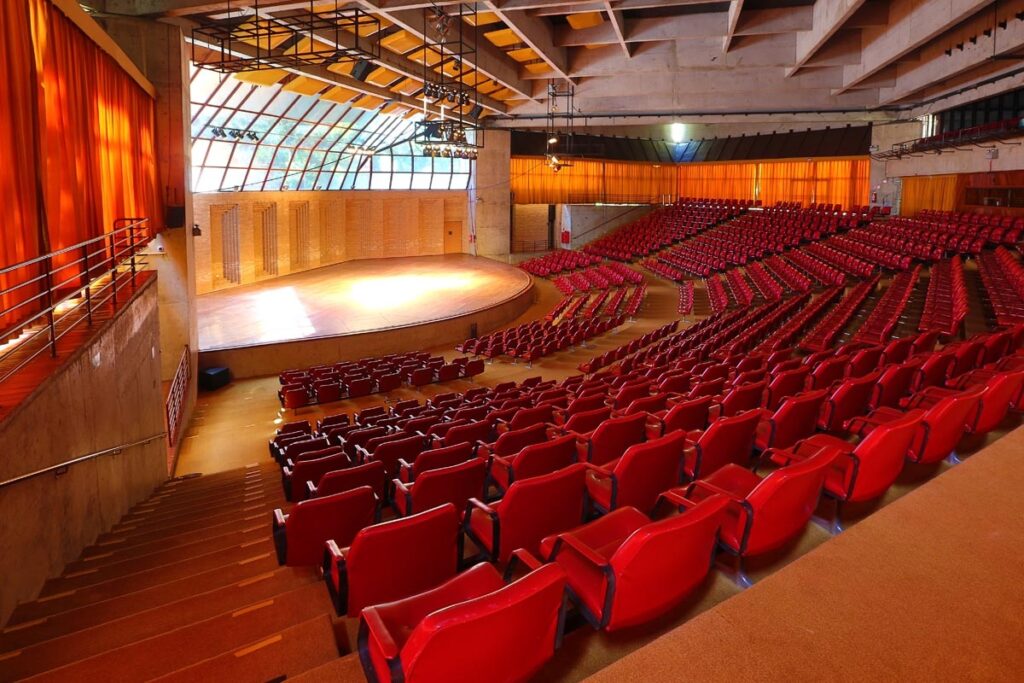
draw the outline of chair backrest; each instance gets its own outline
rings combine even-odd
[[[927,433],[914,450],[913,457],[917,462],[932,463],[940,461],[952,453],[969,426],[975,421],[979,404],[985,389],[981,384],[945,397],[926,411],[923,421],[928,427]]]
[[[781,372],[776,375],[769,385],[766,406],[769,410],[775,410],[784,398],[803,391],[807,376],[810,374],[810,368],[803,366]]]
[[[526,680],[554,655],[566,582],[564,569],[549,563],[518,580],[491,593],[438,610],[425,617],[410,635],[401,652],[402,668],[405,681],[451,681],[464,679],[468,671],[481,680]]]
[[[955,354],[952,349],[944,351],[935,352],[925,358],[913,388],[916,391],[929,386],[942,386],[956,361]]]
[[[861,349],[855,352],[850,359],[847,371],[847,376],[862,376],[871,372],[877,368],[883,357],[883,348],[880,346],[872,346],[872,347]]]
[[[547,426],[543,423],[537,423],[524,428],[513,430],[500,435],[491,448],[492,453],[503,456],[513,455],[529,445],[542,442],[547,440]]]
[[[519,410],[508,424],[510,430],[516,430],[525,428],[533,425],[553,422],[554,418],[553,411],[555,407],[549,404],[545,404],[529,408],[523,408]]]
[[[758,409],[762,404],[767,384],[766,379],[733,387],[731,391],[721,400],[721,416],[731,416],[744,411]]]
[[[851,418],[867,414],[869,404],[879,376],[878,371],[858,378],[849,378],[839,385],[829,398],[824,410],[819,426],[827,430],[833,430],[842,428],[844,423]]]
[[[684,513],[645,525],[631,534],[614,553],[610,561],[614,578],[614,593],[605,627],[608,631],[647,622],[676,606],[702,582],[711,568],[710,560],[716,544],[718,530],[729,500],[724,496],[715,495],[703,500]]]
[[[856,466],[846,470],[846,478],[841,487],[846,493],[845,499],[853,502],[871,500],[880,496],[890,488],[902,471],[907,457],[919,431],[924,411],[914,410],[906,413],[900,418],[877,426],[858,444],[854,451]]]
[[[448,446],[455,445],[459,443],[475,443],[481,440],[488,441],[492,431],[492,424],[485,420],[481,420],[464,424],[458,425],[448,430],[444,435],[443,440],[443,445]]]
[[[403,459],[411,463],[424,449],[424,440],[416,434],[381,444],[372,452],[372,460],[384,463],[389,479],[395,476],[399,468],[398,460]]]
[[[706,477],[726,464],[733,463],[746,467],[749,463],[752,454],[760,413],[756,411],[748,411],[734,416],[722,417],[713,421],[700,437],[697,443],[695,458],[691,474],[694,479]]]
[[[651,384],[650,380],[645,380],[635,384],[628,384],[619,389],[613,398],[613,407],[617,409],[623,409],[636,400],[650,395],[651,388]]]
[[[823,390],[809,391],[786,398],[774,414],[774,428],[770,438],[770,446],[776,448],[787,448],[814,434],[816,427],[827,393]]]
[[[302,501],[293,506],[286,519],[286,565],[291,566],[317,565],[322,561],[326,540],[334,540],[340,545],[347,545],[361,529],[373,523],[377,504],[377,500],[372,489],[368,485],[345,492]]]
[[[605,393],[601,393],[585,395],[575,399],[570,402],[566,410],[567,417],[571,417],[582,412],[588,412],[605,406]]]
[[[660,494],[678,484],[680,479],[680,465],[686,436],[684,432],[676,431],[650,441],[629,447],[615,465],[613,473],[617,481],[613,503],[614,507],[632,506],[647,514],[651,513]]]
[[[847,356],[839,356],[826,359],[818,363],[814,368],[811,374],[811,388],[816,389],[828,388],[834,383],[843,379],[849,359]]]
[[[1022,387],[1024,383],[1024,370],[998,373],[986,382],[985,389],[975,421],[970,427],[971,433],[984,434],[992,430],[1002,422],[1010,408],[1021,395]]]
[[[297,463],[308,460],[313,460],[335,455],[344,452],[343,448],[340,446],[331,446],[319,450],[307,451],[295,455],[293,462]]]
[[[421,451],[412,463],[412,478],[414,479],[424,472],[463,463],[474,458],[474,444],[463,442],[455,445]]]
[[[424,471],[417,477],[411,493],[413,504],[412,509],[416,511],[427,509],[448,503],[452,503],[461,511],[470,497],[483,497],[486,471],[486,464],[482,459],[474,458],[460,464]]]
[[[741,551],[742,555],[758,555],[778,548],[794,538],[806,526],[818,503],[827,470],[837,457],[837,451],[824,449],[806,460],[794,463],[769,473],[746,497],[753,518],[750,524],[750,532]]]
[[[568,431],[572,431],[582,434],[588,433],[596,429],[601,423],[610,418],[612,409],[606,405],[601,407],[576,413],[570,417],[563,427]]]
[[[709,396],[695,398],[679,401],[667,411],[663,419],[666,433],[679,430],[688,431],[705,428],[708,424],[710,409],[713,402],[713,397]]]
[[[669,396],[666,392],[652,395],[648,395],[634,400],[623,410],[623,414],[628,415],[639,413],[651,413],[660,411],[665,409]]]
[[[304,499],[306,494],[306,481],[312,481],[314,485],[318,484],[322,476],[328,472],[335,470],[344,469],[353,465],[345,453],[337,453],[326,457],[312,460],[305,460],[295,463],[295,467],[291,470],[290,477],[285,493],[290,501],[299,501]]]
[[[594,431],[591,437],[591,447],[589,453],[589,461],[597,465],[601,465],[621,457],[627,448],[635,444],[643,442],[646,436],[646,414],[635,414],[606,420]]]
[[[519,451],[514,457],[512,464],[515,480],[546,474],[568,466],[576,462],[577,456],[575,436],[566,435],[552,440],[528,446]]]
[[[902,363],[908,359],[913,352],[915,337],[903,337],[891,341],[885,347],[883,353],[884,362],[888,364],[898,363]]]
[[[498,509],[500,524],[500,546],[499,563],[506,564],[515,548],[525,548],[535,555],[540,541],[548,536],[566,531],[582,524],[584,511],[585,465],[575,464],[544,475],[515,480],[507,490]]]
[[[923,358],[917,357],[902,363],[889,365],[883,368],[874,389],[870,403],[872,409],[880,407],[899,407],[899,401],[910,393],[914,380],[918,375],[923,362]]]
[[[358,533],[352,541],[346,555],[348,594],[348,616],[358,616],[364,607],[404,598],[434,587],[455,575],[458,561],[459,518],[455,506],[444,505],[402,518],[370,526]]]
[[[699,382],[686,394],[690,398],[696,398],[704,396],[714,396],[719,394],[723,391],[725,382],[723,378],[709,380]]]
[[[381,501],[386,498],[386,467],[382,462],[372,461],[361,465],[340,470],[331,471],[323,475],[315,488],[317,498],[354,489],[363,486],[370,486]]]

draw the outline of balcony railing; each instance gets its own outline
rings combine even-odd
[[[972,146],[979,146],[979,143],[997,141],[1006,138],[1024,135],[1024,118],[1013,118],[1002,121],[951,131],[928,137],[897,143],[888,150],[872,154],[873,158],[880,160],[897,159],[908,156],[924,153],[940,153],[944,149]],[[1005,144],[1020,144],[1018,143],[1001,143]]]
[[[11,319],[17,321],[0,331],[0,384],[46,352],[56,358],[60,340],[80,324],[93,325],[95,312],[109,302],[114,309],[129,298],[123,289],[135,287],[137,274],[147,265],[142,249],[151,239],[147,218],[123,218],[117,220],[109,233],[0,269],[0,283],[11,283],[0,290],[0,302],[15,300],[0,310],[0,321]]]
[[[166,404],[166,413],[168,445],[173,447],[176,443],[184,411],[186,399],[186,394],[191,378],[191,356],[189,347],[186,343],[169,389]]]

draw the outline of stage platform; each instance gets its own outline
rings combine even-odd
[[[493,260],[463,254],[360,260],[308,271],[198,296],[198,326],[201,367],[229,366],[235,378],[275,373],[288,368],[357,357],[429,347],[456,342],[468,336],[473,323],[481,333],[511,321],[531,304],[532,278],[522,270]]]

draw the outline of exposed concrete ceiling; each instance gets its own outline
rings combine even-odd
[[[880,109],[922,107],[946,97],[962,101],[975,85],[988,96],[1002,79],[1008,89],[1019,85],[1016,72],[1024,68],[1024,0],[670,0],[483,0],[477,4],[476,51],[465,63],[475,67],[487,93],[481,102],[489,113],[542,126],[549,83],[575,87],[575,105],[584,116],[653,117],[825,112],[834,117],[878,119]],[[424,13],[437,6],[457,12],[457,0],[356,0],[341,6],[362,8],[381,18],[384,27],[373,39],[381,42],[380,64],[395,74],[395,84],[376,83],[381,89],[392,88],[422,72],[414,57],[424,35]],[[251,0],[85,0],[97,11],[193,23],[256,6]],[[259,12],[279,16],[310,8],[309,0],[260,0]],[[333,9],[336,3],[317,0],[313,6]],[[407,86],[403,94],[416,98]]]

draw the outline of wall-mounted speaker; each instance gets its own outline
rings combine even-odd
[[[167,206],[165,210],[165,227],[170,228],[181,228],[185,226],[185,206],[175,205],[173,206]]]
[[[483,110],[482,106],[478,104],[473,107],[470,111],[469,116],[472,118],[479,118],[479,117]]]
[[[355,63],[351,72],[352,77],[361,81],[365,81],[366,78],[374,68],[374,66],[371,62],[364,60],[360,60]]]

